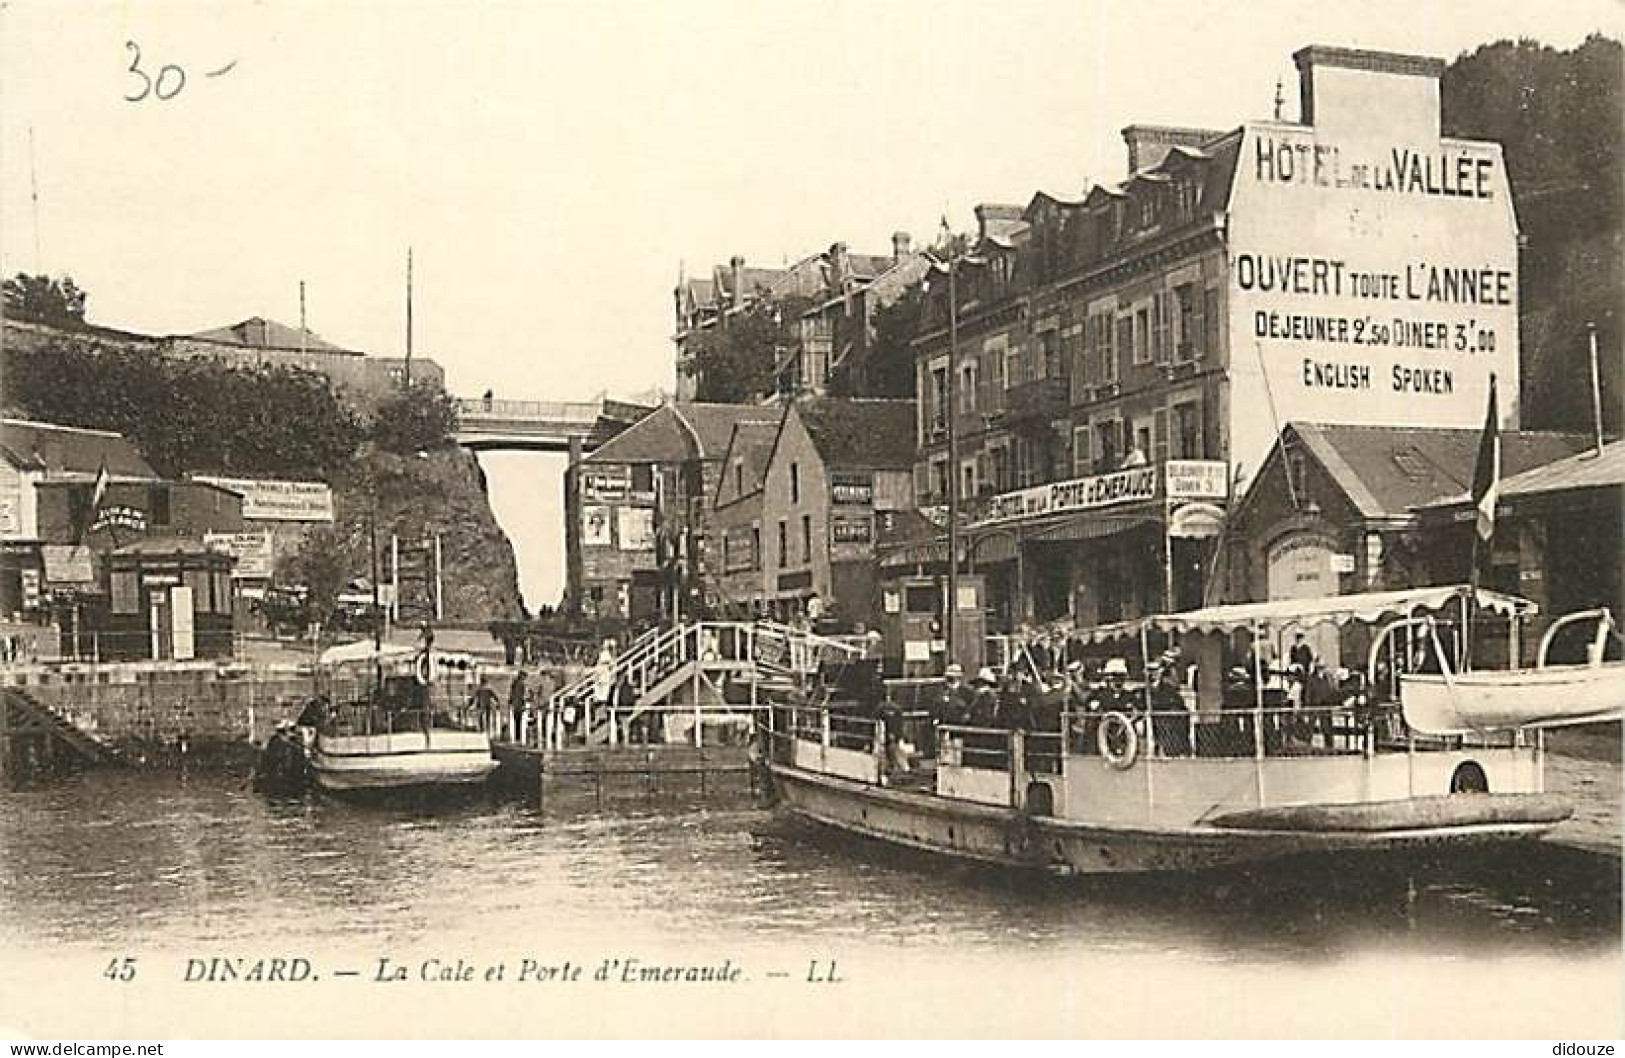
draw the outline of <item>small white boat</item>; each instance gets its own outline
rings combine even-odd
[[[1409,674],[1400,676],[1400,692],[1406,724],[1416,731],[1432,735],[1451,735],[1523,728],[1547,728],[1619,720],[1625,713],[1625,661],[1603,661],[1608,638],[1619,634],[1611,614],[1606,608],[1567,615],[1552,624],[1541,641],[1536,668],[1452,673],[1437,635],[1431,637],[1440,672],[1436,674]],[[1596,619],[1599,628],[1588,652],[1588,663],[1550,666],[1546,660],[1557,632],[1573,623]]]
[[[343,734],[318,731],[311,760],[315,781],[322,789],[337,792],[470,785],[482,784],[498,764],[492,755],[489,738],[482,732],[432,727],[426,731],[402,730],[370,734]]]
[[[431,690],[441,668],[469,669],[475,662],[466,656],[363,642],[330,649],[321,660],[331,671],[350,664],[373,669],[375,684],[368,699],[321,709],[310,740],[309,771],[316,788],[335,793],[453,790],[479,788],[497,767],[489,736],[465,709],[432,702]],[[384,677],[385,667],[394,673]]]

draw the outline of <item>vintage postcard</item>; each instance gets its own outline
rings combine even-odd
[[[1625,16],[1617,2],[958,1],[2,2],[0,30],[0,1034],[19,1041],[653,1038],[1544,1039],[1575,1048],[1625,1029],[1621,917],[1622,586]]]

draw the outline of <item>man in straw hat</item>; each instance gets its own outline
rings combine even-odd
[[[938,711],[939,722],[954,725],[964,725],[970,722],[973,697],[971,690],[965,686],[963,667],[956,662],[948,665],[945,671],[941,702]]]

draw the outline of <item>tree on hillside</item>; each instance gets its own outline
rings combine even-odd
[[[57,279],[45,274],[33,275],[19,273],[3,283],[4,312],[8,318],[68,327],[83,326],[87,296],[67,274]]]
[[[455,400],[439,386],[428,382],[415,382],[410,389],[398,393],[381,403],[376,410],[368,430],[368,437],[382,450],[404,455],[444,447],[452,443],[458,426],[458,412]]]
[[[360,425],[325,375],[284,367],[233,367],[211,360],[168,359],[152,348],[107,348],[65,337],[34,350],[5,350],[2,364],[7,406],[23,416],[49,422],[115,431],[129,438],[159,471],[172,476],[192,472],[268,477],[329,479],[348,468],[361,436]]]
[[[1519,265],[1519,297],[1522,356],[1522,420],[1525,427],[1584,428],[1592,421],[1586,323],[1596,323],[1602,364],[1605,417],[1618,428],[1620,402],[1619,352],[1622,336],[1618,307],[1625,298],[1625,237],[1625,190],[1621,184],[1625,137],[1618,117],[1625,102],[1625,76],[1620,43],[1594,34],[1572,51],[1561,51],[1527,40],[1492,43],[1460,57],[1446,69],[1440,92],[1445,134],[1502,143],[1524,246]]]
[[[777,299],[762,299],[745,310],[692,337],[688,346],[701,381],[696,394],[697,400],[722,403],[748,403],[776,391],[775,371],[779,357],[794,345],[799,318],[812,305],[809,298],[793,296]]]
[[[356,558],[349,540],[334,528],[318,527],[306,536],[298,551],[284,560],[276,571],[275,581],[285,587],[303,589],[303,617],[306,624],[315,623],[332,624],[337,610],[339,597],[352,577]]]
[[[897,300],[878,311],[875,317],[875,332],[868,366],[870,397],[908,398],[916,395],[916,374],[912,342],[920,332],[925,294],[923,287],[917,284],[908,288]]]

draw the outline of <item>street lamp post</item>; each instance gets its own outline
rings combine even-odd
[[[957,258],[952,232],[947,230],[948,246],[949,353],[946,387],[948,508],[948,586],[944,627],[946,639],[944,663],[951,664],[956,656],[956,618],[958,606],[958,564],[959,468],[957,464],[957,311]]]

